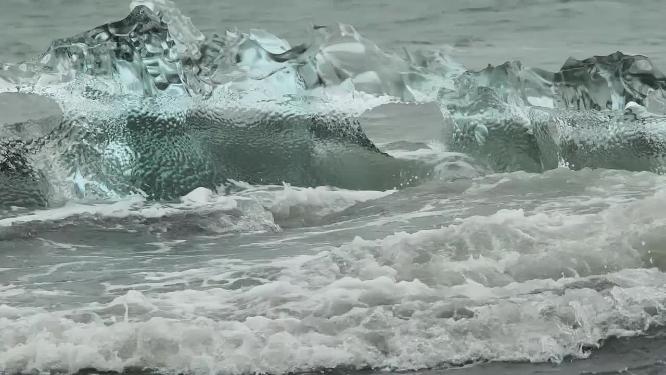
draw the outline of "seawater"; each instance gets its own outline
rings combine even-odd
[[[362,113],[361,122],[372,140],[394,156],[409,160],[439,160],[434,179],[380,190],[353,190],[332,186],[301,186],[230,181],[215,192],[202,187],[174,200],[154,201],[137,195],[99,202],[73,200],[39,210],[9,206],[0,212],[0,373],[98,371],[227,374],[311,372],[410,371],[471,374],[596,373],[660,373],[664,371],[663,326],[666,321],[665,177],[651,172],[597,169],[570,170],[564,166],[541,173],[488,171],[437,142],[443,118],[434,106],[390,103]],[[388,51],[406,48],[444,49],[455,59],[472,68],[517,58],[529,65],[556,70],[570,54],[581,58],[620,50],[648,55],[657,66],[666,67],[661,1],[484,1],[470,2],[303,1],[230,3],[195,1],[177,4],[203,32],[260,27],[296,43],[311,24],[349,23]],[[7,30],[0,39],[0,61],[18,61],[37,56],[55,37],[65,37],[127,15],[126,2],[5,0],[0,7],[0,22]]]

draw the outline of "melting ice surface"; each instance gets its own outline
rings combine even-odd
[[[282,373],[334,369],[415,370],[507,361],[560,363],[604,353],[606,339],[644,336],[648,352],[657,350],[666,320],[666,282],[664,161],[666,77],[645,57],[618,53],[581,60],[569,59],[557,73],[531,68],[515,62],[471,72],[437,51],[411,51],[402,56],[382,50],[350,26],[319,27],[298,47],[261,30],[205,36],[168,0],[136,0],[128,17],[53,43],[39,59],[21,64],[5,64],[0,71],[0,348],[0,373],[153,370],[171,373],[217,374]],[[625,368],[664,369],[658,360],[626,357],[618,365],[597,363],[595,371],[618,371]]]

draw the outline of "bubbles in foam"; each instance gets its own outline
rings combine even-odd
[[[86,367],[117,371],[133,366],[197,373],[291,372],[342,366],[360,368],[416,369],[461,364],[477,361],[561,361],[568,356],[583,358],[601,341],[611,336],[637,335],[666,322],[663,307],[666,303],[664,264],[657,245],[663,226],[664,192],[658,188],[662,178],[650,175],[628,187],[635,175],[598,171],[577,172],[555,171],[545,175],[513,174],[480,178],[462,194],[471,202],[486,198],[508,208],[477,215],[463,211],[438,228],[384,233],[375,239],[357,237],[335,245],[320,244],[301,254],[280,253],[266,258],[218,257],[195,264],[191,261],[167,269],[151,267],[140,271],[133,282],[107,281],[102,300],[86,305],[48,311],[36,308],[0,307],[0,367],[13,371],[60,369],[71,371]],[[263,205],[321,207],[325,211],[341,197],[352,201],[370,197],[369,205],[400,201],[402,194],[337,192],[333,190],[284,187],[261,188],[239,184],[244,190],[233,193],[244,198],[254,195]],[[559,210],[548,197],[525,205],[511,193],[516,185],[534,190],[567,176],[577,178],[564,187],[570,195],[559,200]],[[208,204],[218,196],[198,189],[192,204]],[[434,210],[456,202],[427,200]],[[575,198],[594,194],[602,204]],[[635,186],[642,186],[643,196],[625,196],[639,190]],[[501,201],[506,199],[522,207],[513,208]]]

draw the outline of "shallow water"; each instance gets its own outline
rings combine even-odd
[[[395,103],[375,105],[373,100],[357,95],[343,106],[356,108],[367,136],[381,149],[402,160],[437,165],[426,175],[415,175],[401,185],[372,189],[229,182],[216,192],[201,187],[180,198],[157,200],[131,195],[106,200],[62,199],[47,208],[0,207],[0,373],[105,371],[222,374],[315,372],[368,373],[383,371],[418,371],[423,374],[660,373],[666,371],[663,330],[666,319],[666,176],[644,171],[557,168],[540,173],[514,172],[494,173],[463,154],[451,152],[439,142],[444,121],[436,103]],[[657,66],[666,67],[661,1],[464,1],[407,3],[380,1],[293,1],[277,3],[257,0],[238,4],[197,1],[177,4],[204,34],[236,26],[242,30],[260,27],[298,44],[311,24],[349,23],[386,50],[443,48],[451,57],[471,68],[518,58],[528,65],[557,70],[570,54],[580,58],[619,51],[648,55]],[[126,2],[3,0],[0,21],[9,31],[0,36],[0,62],[22,61],[40,55],[52,41],[128,15]],[[83,117],[111,110],[91,100],[57,93]],[[352,169],[355,160],[362,166],[363,153],[331,167]]]

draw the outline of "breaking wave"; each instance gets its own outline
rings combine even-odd
[[[541,174],[516,173],[479,179],[450,200],[432,201],[424,194],[340,192],[280,188],[265,204],[275,215],[284,217],[285,208],[331,207],[347,221],[362,215],[365,225],[391,228],[391,223],[439,216],[450,207],[462,210],[436,228],[354,239],[333,245],[320,243],[311,251],[272,257],[196,257],[208,241],[161,241],[152,251],[132,252],[109,259],[108,252],[90,252],[76,245],[48,244],[51,253],[82,251],[75,260],[23,274],[8,267],[0,272],[18,272],[14,282],[3,287],[0,296],[20,299],[21,303],[0,306],[0,367],[10,372],[61,370],[71,372],[93,367],[99,371],[144,368],[199,374],[287,373],[337,367],[401,370],[456,366],[483,361],[561,362],[566,358],[585,358],[607,338],[638,335],[665,324],[665,258],[660,246],[664,225],[663,177],[631,173],[557,170]],[[81,304],[78,298],[52,312],[42,307],[45,300],[60,301],[77,290],[51,277],[56,272],[75,275],[101,266],[110,268],[91,303]],[[538,203],[515,193],[517,186],[530,192],[545,189],[563,177],[569,177],[567,197],[553,193]],[[368,220],[367,207],[377,207],[398,201],[426,207]],[[189,267],[153,267],[156,260],[181,257]],[[198,204],[223,199],[202,191],[188,199]],[[483,202],[488,212],[462,213],[480,208],[461,205],[459,200]],[[247,186],[245,192],[258,197],[273,194]],[[351,201],[373,200],[346,209]]]

